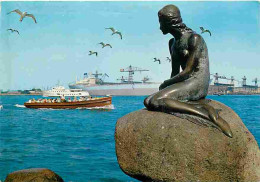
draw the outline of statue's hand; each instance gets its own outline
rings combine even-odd
[[[168,85],[165,81],[159,86],[159,90],[161,90],[167,87]]]

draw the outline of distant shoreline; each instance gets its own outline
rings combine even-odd
[[[2,94],[1,92],[0,96],[7,96],[5,95],[10,96],[22,96],[27,95],[25,96],[29,95],[33,96],[38,95],[43,95],[41,94],[36,94],[38,93],[32,94],[10,94],[6,93]]]
[[[13,94],[3,93],[5,94],[0,94],[0,96],[37,96],[41,95],[41,96],[44,94]],[[241,94],[228,94],[220,95],[219,96],[234,95],[242,95],[240,96],[245,95],[260,95],[260,93],[252,94],[253,93],[249,94],[243,94],[239,93]],[[219,95],[210,94],[206,95],[209,96],[217,96]]]

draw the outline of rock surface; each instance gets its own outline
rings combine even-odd
[[[5,180],[4,182],[64,182],[63,179],[52,171],[48,169],[42,168],[31,168],[33,169],[28,169],[16,171],[9,174],[8,175]]]
[[[122,170],[128,175],[142,181],[180,181],[184,182],[189,181],[216,181],[224,181],[255,182],[260,181],[260,151],[256,141],[252,135],[245,126],[239,117],[233,110],[219,102],[213,101],[208,103],[217,109],[221,109],[220,116],[228,122],[233,133],[233,138],[228,137],[215,127],[202,126],[184,119],[165,113],[148,111],[144,109],[129,114],[119,119],[117,122],[115,134],[117,159]]]

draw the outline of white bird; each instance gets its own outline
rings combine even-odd
[[[89,55],[96,54],[96,56],[98,56],[98,52],[90,51],[89,50]]]
[[[161,63],[160,59],[154,58],[153,58],[155,63],[157,60],[159,63],[160,65]]]
[[[4,106],[0,105],[0,109],[3,109],[3,107]]]
[[[9,14],[13,12],[14,12],[20,15],[20,20],[18,20],[22,22],[23,18],[26,17],[30,17],[35,21],[33,22],[37,23],[36,19],[33,14],[27,14],[27,12],[22,12],[18,9],[14,10],[6,14]]]
[[[7,28],[7,32],[9,29],[12,33],[15,32],[16,32],[20,35],[18,30],[13,29],[9,28],[8,30]]]
[[[210,35],[211,37],[211,32],[209,30],[205,29],[202,27],[200,27],[201,30],[201,34],[205,32],[208,32]]]
[[[171,62],[171,58],[167,57],[165,58],[170,62]]]
[[[122,35],[120,31],[119,33],[119,31],[114,29],[113,27],[108,27],[110,28],[106,28],[104,29],[109,29],[113,32],[112,35],[117,34],[119,35],[122,40]]]
[[[113,47],[109,44],[106,44],[103,42],[98,43],[102,45],[102,49],[103,48],[107,46],[109,46],[111,48]]]

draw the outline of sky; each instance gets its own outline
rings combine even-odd
[[[168,42],[172,35],[163,35],[159,28],[157,13],[164,5],[173,4],[179,7],[184,24],[200,34],[200,26],[210,30],[212,37],[207,33],[201,34],[207,44],[210,63],[210,72],[229,77],[234,76],[236,80],[242,81],[242,77],[247,76],[247,84],[253,85],[252,79],[256,78],[260,79],[260,3],[256,1],[245,2],[237,1],[228,2],[202,1],[195,2],[173,1],[100,1],[56,2],[50,1],[13,2],[1,1],[0,24],[0,90],[13,90],[39,88],[44,89],[54,86],[58,83],[66,87],[77,78],[83,78],[83,74],[97,71],[109,75],[104,81],[115,81],[122,76],[127,77],[127,73],[120,72],[120,68],[126,68],[130,65],[151,71],[147,72],[136,72],[133,77],[137,81],[146,76],[150,77],[150,81],[159,82],[169,78],[171,73],[171,65],[166,59],[169,55]],[[7,14],[9,12],[16,9],[32,14],[37,18],[37,24],[30,18],[26,18],[20,23],[19,15],[15,13]],[[104,29],[108,27],[113,27],[121,32],[123,36],[122,40],[116,35],[111,36],[111,30]],[[102,49],[98,42],[103,42],[111,44],[113,48],[106,47]],[[20,35],[6,30],[10,28],[18,30]],[[98,52],[98,56],[88,55],[90,50]],[[163,63],[154,62],[153,57],[159,58]]]

